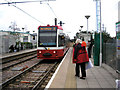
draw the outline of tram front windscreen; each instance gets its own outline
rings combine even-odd
[[[47,47],[56,47],[57,45],[56,46],[57,41],[56,43],[57,39],[57,31],[56,27],[39,27],[38,34],[38,47],[44,47],[42,46]]]

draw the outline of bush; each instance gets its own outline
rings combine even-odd
[[[32,49],[33,48],[33,44],[29,42],[22,42],[23,45],[25,49]]]

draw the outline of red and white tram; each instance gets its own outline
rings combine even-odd
[[[68,45],[69,38],[67,38],[63,32],[63,30],[61,26],[52,26],[49,25],[45,26],[39,26],[38,29],[38,36],[37,51],[37,58],[40,59],[61,59],[64,55],[68,49],[69,48]]]

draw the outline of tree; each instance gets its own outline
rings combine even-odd
[[[11,25],[8,27],[11,29],[15,32],[16,30],[19,31],[20,31],[20,28],[17,27],[17,25],[16,21],[11,22]]]
[[[103,33],[103,42],[105,43],[109,40],[113,38],[109,35],[111,34],[109,34],[105,31],[101,33]]]
[[[105,31],[102,32],[103,43],[106,43],[108,40],[112,39],[112,38],[109,33],[108,33]],[[95,32],[97,34],[101,34],[96,32]]]

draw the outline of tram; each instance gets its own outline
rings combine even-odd
[[[56,26],[58,25],[52,26],[49,25],[45,26],[39,26],[38,29],[38,34],[37,49],[37,58],[40,59],[48,59],[46,60],[51,59],[59,59],[63,58],[63,57],[68,49],[69,49],[69,36],[66,36],[64,32],[63,34],[63,28],[60,26]]]

